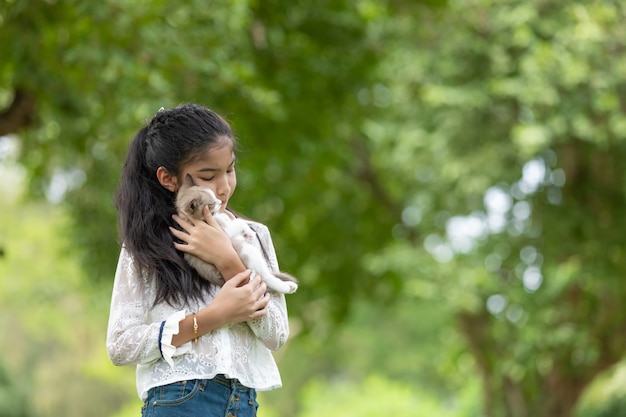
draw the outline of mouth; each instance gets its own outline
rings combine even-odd
[[[217,199],[214,200],[214,205],[212,211],[213,214],[220,212],[222,208],[222,204],[221,200]]]

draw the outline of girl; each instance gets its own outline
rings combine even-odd
[[[221,200],[224,211],[236,185],[234,136],[227,122],[213,111],[198,105],[189,104],[158,112],[150,122],[137,133],[129,149],[116,199],[122,246],[114,282],[107,336],[107,351],[114,365],[137,365],[136,379],[138,394],[144,402],[141,416],[255,416],[257,407],[256,390],[268,390],[282,386],[280,376],[270,351],[280,348],[287,340],[289,332],[284,294],[266,293],[266,284],[246,270],[227,237],[205,208],[205,220],[190,224],[175,215],[175,194],[188,173],[195,183],[210,188]],[[184,251],[215,265],[227,281],[220,289],[202,278],[182,259]],[[253,223],[273,271],[279,269],[268,229],[261,224]]]

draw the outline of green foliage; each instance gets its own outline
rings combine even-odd
[[[10,241],[6,256],[0,263],[0,325],[13,337],[0,340],[0,347],[13,376],[14,386],[30,387],[29,391],[38,393],[29,403],[39,416],[65,416],[104,415],[112,417],[129,417],[137,414],[141,404],[135,395],[133,367],[119,368],[111,365],[103,350],[109,292],[97,292],[86,282],[73,257],[63,251],[65,236],[59,233],[67,221],[62,211],[49,205],[33,206],[5,200],[1,203],[0,218],[2,242]],[[368,406],[363,411],[385,409],[429,414],[435,416],[472,417],[482,415],[478,410],[481,390],[473,361],[450,326],[450,318],[442,303],[418,303],[411,299],[384,307],[361,302],[344,325],[328,334],[321,325],[307,337],[297,337],[276,354],[285,385],[281,390],[260,393],[261,416],[303,416],[332,406],[349,414]],[[611,393],[618,393],[623,384],[620,374],[606,382],[600,381],[590,394],[596,407],[610,406]],[[47,268],[44,272],[31,261],[34,253]],[[11,389],[11,400],[17,399],[16,390]],[[40,286],[49,296],[41,296]],[[293,320],[294,331],[299,321]]]
[[[352,314],[343,322],[341,327],[329,332],[324,326],[317,326],[310,334],[292,339],[284,350],[278,351],[277,360],[282,373],[283,387],[279,390],[261,393],[261,405],[271,404],[273,411],[271,415],[292,416],[308,413],[314,402],[335,404],[342,396],[328,392],[335,390],[363,390],[362,382],[372,378],[393,381],[392,385],[410,389],[418,400],[428,403],[446,404],[458,416],[470,416],[480,406],[480,398],[476,396],[481,383],[470,355],[462,351],[461,341],[451,327],[451,317],[441,304],[404,299],[390,305],[384,306],[361,302],[356,305]],[[302,394],[321,384],[328,384],[327,391],[315,390],[317,400],[303,401]],[[377,398],[385,401],[384,391]],[[346,402],[354,405],[351,397],[347,397]],[[297,321],[292,320],[292,326],[297,328]]]
[[[296,8],[291,2],[217,2],[208,7],[172,2],[137,2],[88,3],[72,1],[28,7],[31,2],[8,3],[3,13],[0,56],[9,57],[0,68],[5,86],[24,89],[36,95],[40,125],[24,132],[22,160],[32,176],[30,184],[35,193],[43,193],[51,179],[67,172],[79,173],[68,180],[69,191],[80,190],[65,197],[76,224],[75,243],[88,249],[81,254],[93,279],[110,279],[116,252],[112,199],[125,151],[133,132],[160,107],[196,100],[229,116],[243,143],[240,192],[233,203],[236,208],[280,231],[277,241],[285,270],[298,270],[304,284],[312,288],[302,301],[332,296],[331,310],[337,318],[347,311],[351,298],[334,296],[339,291],[398,292],[399,284],[370,276],[364,269],[359,272],[368,285],[353,286],[349,280],[327,280],[322,277],[352,275],[358,265],[342,263],[328,253],[329,246],[344,246],[346,259],[355,259],[381,245],[376,231],[393,225],[392,215],[373,202],[376,197],[354,177],[363,162],[354,158],[359,118],[376,108],[358,109],[357,93],[373,83],[372,72],[385,54],[383,46],[391,16],[421,9],[419,3],[354,1],[300,2]],[[355,217],[377,218],[378,224],[354,221]],[[310,230],[316,230],[317,239],[309,239]],[[336,229],[343,229],[338,243]],[[348,209],[336,209],[350,201]]]
[[[108,360],[104,344],[109,295],[93,291],[93,287],[88,284],[75,259],[65,252],[67,242],[62,230],[67,226],[67,219],[59,208],[46,204],[26,204],[16,200],[3,200],[0,204],[0,242],[5,248],[5,255],[0,260],[0,325],[6,337],[0,338],[0,348],[7,371],[3,367],[0,377],[0,416],[66,416],[105,415],[114,411],[134,393],[134,373],[132,368],[124,369],[113,367]],[[10,186],[19,188],[21,182],[17,181]]]
[[[15,383],[39,394],[29,399],[35,414],[42,417],[59,415],[72,416],[96,415],[122,417],[136,416],[141,405],[135,393],[133,367],[113,367],[103,351],[109,292],[94,289],[80,270],[74,257],[64,251],[66,235],[60,234],[67,220],[62,210],[49,204],[36,205],[4,200],[0,216],[3,242],[10,241],[6,257],[0,263],[0,319],[3,327],[13,337],[0,340],[0,345],[12,374],[19,375]],[[445,354],[442,350],[441,340],[433,337],[433,328],[447,325],[446,313],[433,306],[410,303],[395,304],[381,309],[361,302],[356,312],[340,330],[336,329],[328,339],[320,327],[308,337],[298,337],[276,354],[285,385],[282,389],[260,395],[261,415],[271,417],[313,412],[330,394],[320,388],[326,379],[337,392],[355,393],[363,389],[380,391],[386,403],[408,390],[419,400],[419,409],[440,411],[442,416],[452,414],[439,406],[442,397],[460,411],[469,404],[476,408],[477,379],[450,386],[444,382],[447,373],[456,371],[436,367]],[[391,407],[410,406],[415,400],[407,400]],[[11,400],[20,399],[12,387]],[[460,370],[471,372],[471,364]],[[32,262],[33,254],[37,254],[37,262]],[[416,326],[415,317],[423,317]],[[11,411],[19,409],[11,402]],[[471,385],[471,389],[458,388]],[[337,383],[339,377],[345,384]]]
[[[308,417],[333,414],[337,414],[353,417],[361,416],[366,417],[374,417],[382,415],[409,415],[417,417],[435,416],[444,417],[450,417],[456,415],[440,403],[419,397],[416,391],[409,386],[401,385],[391,380],[375,376],[371,376],[359,383],[350,383],[319,381],[312,381],[305,390],[303,398],[304,406],[300,417]]]
[[[578,414],[581,417],[622,417],[626,416],[626,396],[622,396],[614,397],[610,399],[605,403],[600,405],[595,408],[588,409]]]
[[[626,365],[622,362],[608,372],[605,373],[594,382],[585,394],[577,411],[576,417],[621,417],[626,416]]]
[[[178,4],[170,1],[60,2],[3,2],[0,15],[0,71],[0,100],[8,104],[13,88],[36,96],[38,124],[23,133],[21,157],[33,192],[56,197],[53,179],[70,188],[64,197],[72,223],[68,230],[93,280],[111,283],[117,250],[112,199],[126,147],[134,131],[160,107],[196,100],[228,115],[241,139],[240,187],[232,207],[271,226],[282,267],[300,277],[302,289],[288,300],[297,329],[326,341],[336,329],[327,324],[357,314],[360,299],[383,305],[404,300],[437,304],[459,333],[433,327],[430,334],[446,342],[446,351],[465,350],[483,377],[485,410],[488,415],[571,415],[577,399],[592,380],[623,357],[626,323],[623,255],[626,250],[624,231],[626,74],[624,8],[622,2],[457,0],[442,9],[426,7],[418,2],[350,0],[317,2],[253,1]],[[372,366],[369,357],[358,366]]]
[[[384,172],[382,188],[404,203],[403,224],[395,229],[397,241],[366,260],[371,270],[382,274],[391,271],[408,278],[406,288],[418,297],[433,298],[447,304],[459,319],[459,328],[485,377],[485,408],[494,415],[568,415],[586,384],[623,356],[625,314],[619,306],[625,295],[624,264],[618,260],[626,247],[623,235],[624,183],[624,106],[615,94],[626,87],[624,75],[613,70],[625,66],[624,56],[613,52],[624,47],[623,5],[612,2],[510,2],[474,1],[450,3],[450,8],[416,30],[408,23],[395,26],[407,38],[414,32],[413,50],[397,47],[379,71],[398,75],[386,83],[390,96],[400,98],[389,105],[389,116],[365,125],[377,171]],[[568,400],[557,400],[553,391],[560,391]],[[415,249],[421,243],[429,255]]]
[[[6,368],[3,362],[0,362],[0,414],[4,417],[28,417],[32,415],[28,402],[27,390],[17,385],[18,384]]]

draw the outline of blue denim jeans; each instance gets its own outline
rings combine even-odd
[[[142,409],[142,417],[253,417],[257,415],[258,404],[256,400],[256,391],[240,384],[238,380],[226,378],[222,375],[217,375],[214,379],[204,380],[187,380],[153,388],[148,391],[148,396]]]

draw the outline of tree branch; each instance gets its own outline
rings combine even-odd
[[[16,133],[34,124],[35,116],[35,97],[31,94],[19,88],[16,88],[13,100],[9,106],[5,110],[0,113],[0,136]]]
[[[378,177],[376,170],[372,165],[371,161],[370,152],[365,142],[358,139],[353,139],[351,143],[354,153],[358,161],[355,172],[355,177],[365,184],[366,184],[373,196],[378,201],[395,217],[399,219],[403,209],[402,205],[395,201],[394,199],[381,183]],[[417,230],[413,228],[406,228],[408,240],[415,243],[419,242],[420,236]]]

